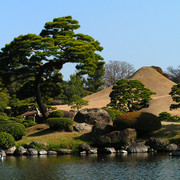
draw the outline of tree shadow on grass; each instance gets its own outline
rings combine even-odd
[[[86,133],[80,136],[74,138],[75,140],[79,139],[86,142],[91,142],[92,140],[92,134],[93,133],[89,132],[87,133]]]
[[[28,137],[42,136],[43,135],[54,133],[55,131],[50,129],[50,128],[46,129],[45,129],[35,133],[28,135]]]
[[[179,125],[175,124],[170,124],[172,125],[163,125],[162,128],[154,133],[153,136],[158,137],[172,138],[178,135],[180,136],[180,123]]]

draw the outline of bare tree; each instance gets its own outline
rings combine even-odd
[[[114,85],[117,81],[118,80],[124,78],[126,79],[130,77],[135,71],[134,66],[124,61],[114,61],[110,60],[108,64],[105,64],[105,73],[103,77],[103,78],[105,82],[105,86],[108,87]]]
[[[171,80],[176,83],[180,83],[180,65],[176,68],[171,67],[173,66],[169,66],[167,69],[167,73],[169,76],[170,80]]]

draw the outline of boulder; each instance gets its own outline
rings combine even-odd
[[[63,110],[64,117],[68,118],[73,119],[75,115],[75,112],[71,111],[65,111]]]
[[[133,143],[132,145],[127,148],[127,151],[130,153],[143,153],[148,152],[149,148],[149,146],[147,146],[142,143]]]
[[[30,148],[27,150],[27,154],[30,155],[38,155],[38,151],[36,149]]]
[[[107,154],[111,154],[116,153],[116,151],[114,147],[104,147],[106,148],[102,148],[98,149],[98,153],[99,153],[102,154],[100,153]]]
[[[37,152],[39,153],[37,154],[42,155],[47,155],[47,151],[43,149]]]
[[[74,131],[79,132],[90,131],[91,130],[91,126],[87,125],[89,124],[83,123],[78,123],[73,126]]]
[[[84,122],[88,124],[94,125],[95,123],[99,121],[104,122],[110,123],[112,120],[110,116],[107,111],[103,110],[104,109],[94,108],[90,109],[86,108],[81,110],[75,115],[74,120],[75,121],[79,123],[83,123]]]
[[[102,122],[98,121],[100,122],[96,122],[92,129],[92,135],[93,139],[95,139],[102,135],[104,135],[104,134],[112,132],[114,130],[112,125],[110,125],[106,122]]]
[[[83,152],[83,151],[87,152],[90,151],[90,146],[87,144],[82,144],[80,145],[79,146],[79,152]]]
[[[125,148],[135,141],[136,137],[136,133],[135,129],[133,129],[127,128],[129,129],[125,129],[120,131],[113,131],[109,133],[104,134],[106,135],[99,136],[96,140],[95,144],[99,147],[113,147],[117,149],[120,149]]]
[[[19,146],[15,151],[15,155],[22,155],[27,154],[27,148],[26,150],[23,146]]]
[[[57,155],[57,152],[55,151],[48,151],[47,154],[50,155]]]
[[[150,148],[151,148],[158,151],[166,151],[166,147],[169,143],[169,140],[165,138],[151,138],[147,141],[146,141],[145,145],[150,146]]]
[[[87,152],[90,154],[97,154],[98,153],[98,149],[96,148],[91,148],[90,151]]]
[[[166,146],[166,151],[174,151],[178,149],[178,146],[175,144],[168,144],[170,145]]]
[[[72,153],[74,152],[70,149],[65,148],[61,148],[59,149],[58,149],[57,153],[61,155],[73,154]]]
[[[5,151],[7,155],[13,155],[15,153],[16,147],[14,146],[10,148]]]

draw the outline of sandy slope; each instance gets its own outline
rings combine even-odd
[[[172,99],[169,93],[171,91],[171,87],[176,84],[162,75],[152,68],[150,67],[143,67],[136,71],[136,73],[129,79],[136,79],[141,81],[145,86],[146,87],[155,92],[156,92],[156,95],[153,95],[150,104],[149,108],[146,108],[142,110],[145,111],[150,112],[154,114],[159,115],[159,113],[165,111],[169,112],[174,115],[180,115],[180,110],[176,110],[170,111],[169,108],[171,104],[172,103],[173,103]],[[106,106],[110,101],[109,95],[112,90],[112,86],[101,91],[88,96],[83,99],[85,99],[89,101],[89,105],[83,108],[100,108]],[[70,107],[66,105],[62,105],[60,106],[55,106],[59,109],[66,110],[70,110]]]

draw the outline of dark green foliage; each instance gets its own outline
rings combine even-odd
[[[79,111],[83,106],[87,106],[88,104],[88,100],[84,100],[84,99],[77,95],[73,95],[71,99],[71,102],[67,104],[71,106],[71,109]]]
[[[5,150],[14,146],[15,145],[15,141],[12,135],[6,132],[0,132],[0,149],[1,149]]]
[[[106,83],[103,80],[104,70],[105,72],[104,67],[104,62],[99,62],[101,63],[98,63],[97,67],[94,73],[95,74],[89,75],[89,76],[85,82],[86,86],[86,90],[90,93],[94,93],[99,91],[103,89],[102,86]]]
[[[1,124],[0,128],[0,132],[6,132],[10,134],[14,137],[15,140],[20,140],[25,134],[26,133],[24,125],[23,125],[19,123],[15,123],[11,122],[6,124]]]
[[[11,115],[11,116],[15,116],[22,115],[23,113],[34,109],[36,105],[33,101],[30,100],[32,99],[21,100],[17,99],[19,98],[13,97],[10,99]]]
[[[107,105],[115,109],[117,109],[123,112],[130,112],[137,111],[141,109],[149,106],[150,98],[151,100],[151,95],[155,93],[144,87],[144,86],[141,82],[137,80],[132,80],[122,79],[118,81],[117,82],[114,86],[113,85],[112,91],[110,94],[111,102]]]
[[[66,104],[70,104],[73,100],[72,97],[75,95],[80,97],[84,97],[86,94],[86,90],[85,90],[83,82],[81,78],[80,77],[80,76],[74,74],[70,76],[70,80],[68,82],[64,82],[63,88],[64,92],[62,98],[61,96],[61,100]]]
[[[172,116],[170,113],[166,112],[161,112],[158,117],[160,120],[160,121],[173,122],[180,122],[180,117],[176,115]]]
[[[55,110],[57,111],[52,111],[49,115],[49,117],[63,117],[64,115],[63,111],[61,110]]]
[[[90,36],[79,33],[75,33],[76,30],[80,28],[79,22],[75,20],[70,16],[64,16],[66,17],[54,18],[52,22],[47,22],[44,27],[40,34],[41,35],[31,34],[21,35],[17,37],[11,42],[1,49],[0,56],[0,76],[2,77],[4,85],[9,85],[14,80],[20,81],[35,77],[34,90],[34,96],[36,96],[37,103],[45,121],[48,116],[48,112],[46,107],[42,100],[41,95],[41,89],[40,89],[43,78],[48,79],[46,78],[50,76],[57,70],[61,70],[64,64],[69,63],[77,63],[76,68],[81,75],[86,74],[93,74],[98,65],[99,62],[103,62],[103,58],[96,52],[102,51],[103,49],[98,41],[95,40]]]
[[[22,125],[23,121],[23,118],[21,117],[9,117],[9,120],[13,122],[21,123]]]
[[[108,112],[108,113],[113,121],[121,114],[123,113],[119,111],[119,110],[111,108],[103,107],[102,109]]]
[[[171,104],[170,109],[170,110],[180,108],[180,83],[177,83],[179,84],[175,85],[171,88],[171,92],[169,93],[171,96],[174,102],[175,100],[176,104]]]
[[[27,120],[23,122],[23,124],[25,127],[26,128],[36,125],[37,123],[31,120]]]
[[[142,132],[147,133],[152,132],[161,128],[161,123],[157,116],[156,116],[153,114],[145,112],[129,112],[121,115],[116,119],[115,120],[113,124],[114,129],[119,130],[125,129],[127,128],[131,128],[136,129],[137,132]]]
[[[72,130],[73,120],[69,118],[49,118],[48,117],[47,122],[49,125],[51,129],[60,130],[70,131]]]

